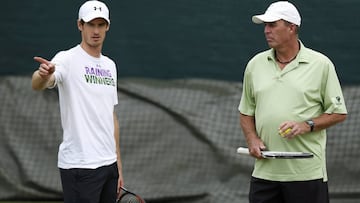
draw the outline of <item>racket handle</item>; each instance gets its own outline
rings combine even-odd
[[[249,155],[249,151],[248,148],[243,147],[239,147],[238,149],[237,147],[237,153],[242,154]]]

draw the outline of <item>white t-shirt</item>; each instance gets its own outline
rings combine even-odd
[[[58,85],[62,128],[63,128],[63,140],[59,147],[58,160],[58,167],[63,169],[76,168],[96,168],[114,163],[117,159],[116,154],[116,146],[114,136],[114,122],[113,118],[114,106],[118,103],[117,90],[117,73],[115,63],[107,57],[102,55],[98,58],[92,57],[83,50],[79,44],[77,46],[66,51],[59,52],[52,60],[55,65],[55,85]]]

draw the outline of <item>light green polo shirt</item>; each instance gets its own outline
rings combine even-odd
[[[296,121],[300,122],[317,117],[324,113],[332,113],[347,114],[347,112],[340,84],[333,64],[327,57],[320,53],[307,48],[300,42],[301,47],[297,57],[282,70],[280,69],[275,60],[273,49],[268,50],[260,53],[251,59],[247,65],[244,75],[242,97],[238,109],[243,114],[251,116],[255,116],[255,123],[258,136],[263,140],[268,150],[279,151],[297,151],[310,152],[314,154],[314,158],[308,159],[266,159],[256,160],[254,170],[252,175],[255,177],[275,181],[300,181],[318,179],[322,179],[327,182],[326,159],[325,151],[326,147],[326,130],[323,130],[302,135],[290,140],[283,138],[278,134],[278,129],[281,122],[288,121]]]

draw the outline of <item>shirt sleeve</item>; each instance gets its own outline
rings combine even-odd
[[[323,95],[324,101],[324,107],[325,113],[331,114],[334,113],[343,114],[347,114],[347,111],[342,91],[340,84],[334,65],[330,62],[329,62],[327,71],[328,71],[323,80],[324,82],[324,97]]]
[[[245,70],[243,82],[242,94],[239,106],[238,107],[238,111],[239,109],[240,113],[251,116],[255,115],[255,98],[253,93],[253,89],[252,80],[251,74],[249,70],[249,65],[248,65]]]

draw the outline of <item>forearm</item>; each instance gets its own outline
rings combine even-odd
[[[42,90],[54,85],[55,79],[54,75],[51,75],[47,78],[42,78],[39,73],[39,70],[38,70],[34,72],[32,76],[32,88],[35,90]]]
[[[117,163],[119,171],[121,172],[122,170],[121,156],[120,149],[120,129],[117,117],[115,111],[114,114],[114,136],[116,148],[117,159]]]
[[[247,144],[249,151],[249,153],[253,156],[257,158],[262,158],[261,155],[261,150],[267,149],[266,148],[266,146],[257,134],[256,129],[255,121],[255,117],[246,115],[240,113],[240,125],[243,131]]]
[[[345,114],[329,114],[326,113],[322,114],[318,117],[311,119],[315,122],[314,131],[318,131],[321,130],[326,129],[338,123],[342,122],[346,119],[347,115]],[[309,129],[310,132],[310,127],[308,127]]]
[[[244,134],[245,137],[248,143],[253,139],[258,137],[256,132],[255,123],[255,118],[252,116],[248,116],[240,113],[240,125]]]
[[[319,116],[314,118],[310,118],[309,120],[313,120],[314,124],[313,130],[311,131],[311,126],[306,123],[306,121],[286,121],[280,124],[279,129],[279,133],[285,133],[287,129],[291,129],[292,130],[287,133],[283,134],[282,136],[290,139],[300,135],[306,134],[311,132],[314,131],[318,131],[329,128],[330,127],[345,120],[347,115],[345,114],[330,114],[324,113]]]
[[[120,148],[120,129],[119,124],[116,113],[115,114],[115,110],[113,113],[114,123],[114,136],[116,148],[117,161],[118,173],[119,176],[118,181],[117,192],[119,196],[120,193],[120,186],[121,188],[124,184],[124,182],[122,172],[122,166]]]

